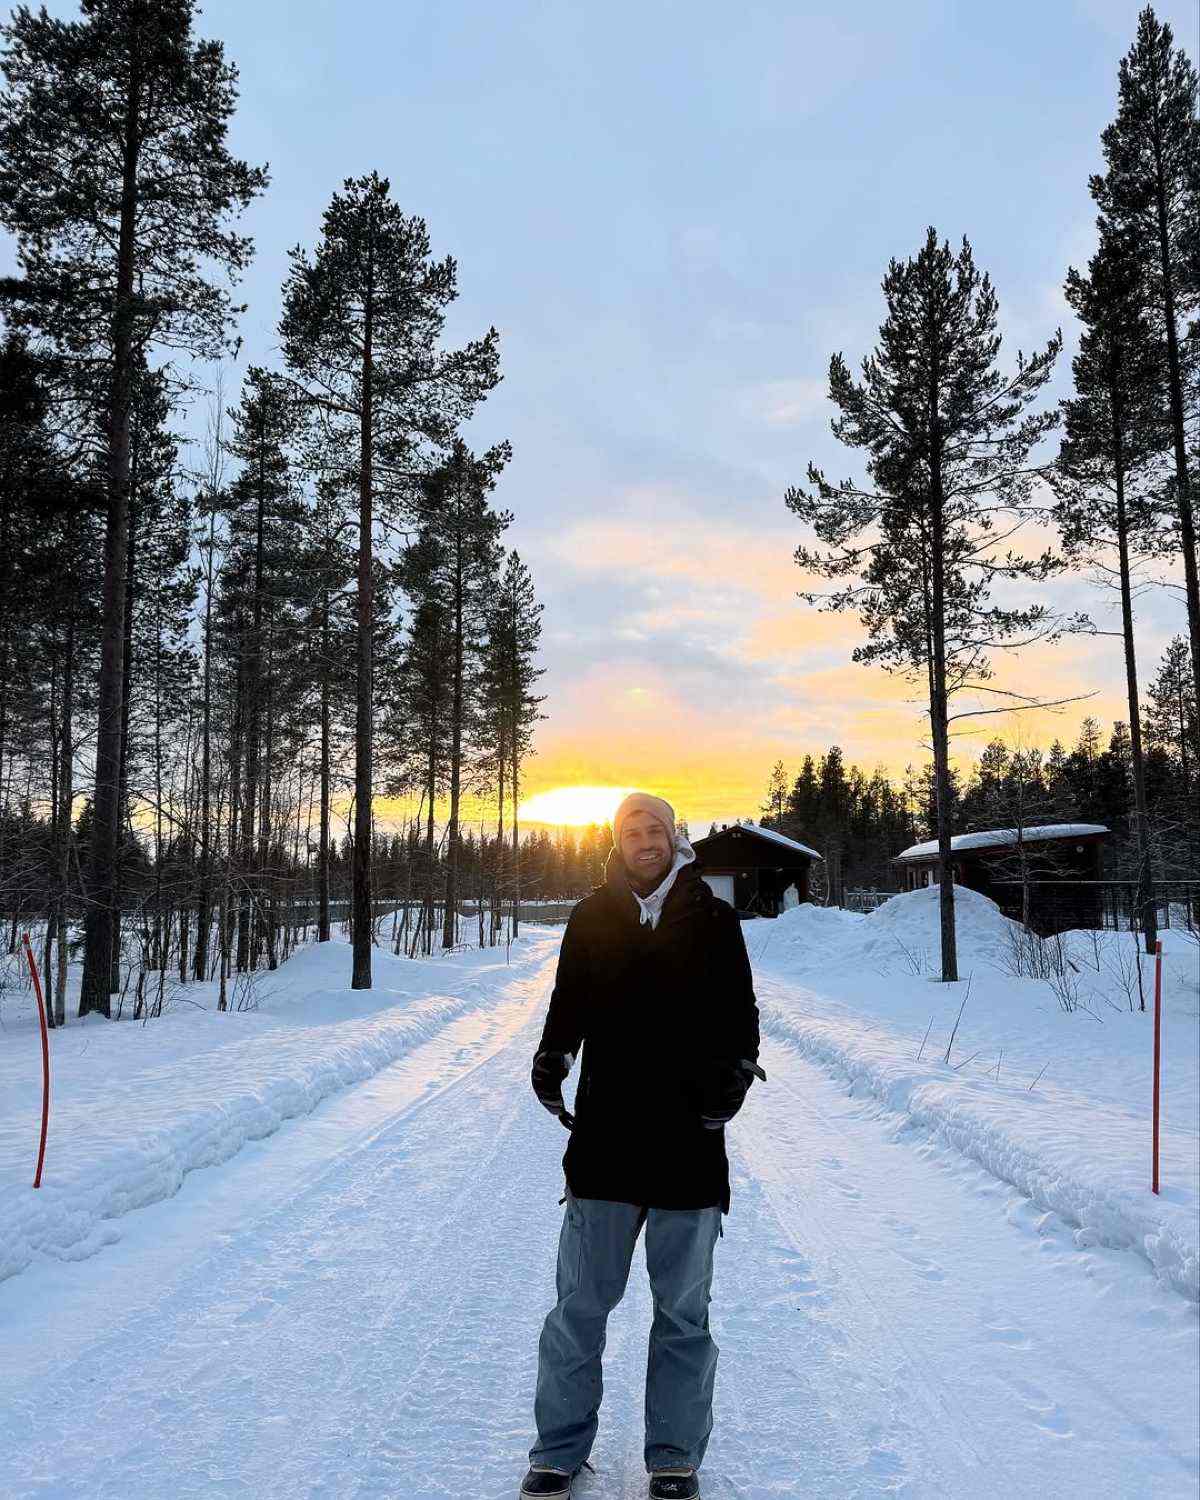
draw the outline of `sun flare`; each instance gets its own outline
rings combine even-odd
[[[560,787],[536,794],[521,804],[520,815],[524,821],[534,821],[563,826],[583,826],[610,823],[617,807],[623,798],[633,788],[590,785]]]

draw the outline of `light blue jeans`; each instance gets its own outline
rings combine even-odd
[[[650,1331],[645,1396],[645,1459],[647,1470],[701,1465],[712,1428],[712,1400],[718,1349],[710,1334],[708,1313],[715,1241],[721,1232],[721,1206],[690,1210],[651,1209],[602,1199],[578,1199],[568,1193],[559,1243],[557,1267],[557,1304],[546,1318],[540,1339],[534,1416],[539,1438],[529,1453],[531,1463],[573,1473],[588,1458],[595,1438],[603,1390],[602,1361],[608,1316],[624,1295],[637,1236],[645,1222],[647,1265],[655,1313]]]

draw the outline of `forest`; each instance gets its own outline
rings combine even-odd
[[[512,939],[526,900],[576,899],[601,877],[606,830],[523,833],[517,813],[539,719],[541,609],[529,569],[504,538],[514,516],[497,501],[513,451],[506,440],[473,452],[463,432],[502,377],[496,328],[452,346],[443,337],[460,270],[378,172],[346,179],[328,201],[318,237],[294,248],[278,295],[275,366],[248,359],[235,291],[255,252],[237,220],[271,186],[268,168],[236,158],[227,144],[240,76],[220,41],[197,37],[194,0],[83,0],[72,21],[18,6],[0,32],[0,223],[15,245],[16,272],[0,279],[0,904],[7,950],[35,925],[58,1019],[64,1019],[69,965],[81,960],[80,1013],[110,1014],[114,993],[141,1015],[160,1009],[168,983],[215,980],[222,1009],[239,977],[276,967],[297,943],[347,927],[355,988],[369,988],[375,943],[414,955]],[[810,606],[857,614],[866,631],[854,659],[923,684],[932,760],[895,783],[845,764],[837,746],[775,768],[762,811],[767,822],[823,849],[828,896],[892,885],[891,857],[912,841],[936,836],[946,866],[953,833],[1019,821],[1096,820],[1114,828],[1113,877],[1134,882],[1137,919],[1152,952],[1162,883],[1198,878],[1200,607],[1193,498],[1200,453],[1200,144],[1194,64],[1148,6],[1117,72],[1116,112],[1099,139],[1105,169],[1090,178],[1098,245],[1086,268],[1061,267],[1062,291],[1081,329],[1069,396],[1047,404],[1064,336],[1002,368],[999,295],[964,236],[957,251],[931,227],[914,256],[888,263],[878,344],[855,373],[840,351],[827,365],[834,436],[863,457],[863,474],[833,480],[814,464],[783,499],[806,532],[795,553]],[[1089,718],[1075,746],[1038,749],[998,733],[964,773],[964,750],[986,717],[1075,703],[999,687],[994,659],[1072,635],[1089,635],[1123,678],[1128,711],[1108,736]],[[1149,590],[1178,600],[1187,630],[1149,664],[1136,617]],[[1083,574],[1119,613],[1118,628],[1056,604],[1055,585]],[[941,881],[943,978],[956,978],[952,881]],[[186,435],[197,411],[206,414],[204,440]]]
[[[794,556],[806,579],[802,597],[820,610],[856,613],[867,634],[853,658],[922,685],[933,766],[933,822],[943,877],[950,868],[951,838],[980,811],[958,796],[950,752],[987,717],[1063,707],[1089,694],[1051,698],[999,684],[993,662],[1072,635],[1094,637],[1096,653],[1111,651],[1124,679],[1127,713],[1113,757],[1129,783],[1128,838],[1136,851],[1137,919],[1153,954],[1158,906],[1153,885],[1182,858],[1193,881],[1200,870],[1194,797],[1200,676],[1200,591],[1193,495],[1200,454],[1200,129],[1195,65],[1149,5],[1139,14],[1134,42],[1117,69],[1116,113],[1099,137],[1104,170],[1090,176],[1097,246],[1086,268],[1060,270],[1064,297],[1080,326],[1070,395],[1053,404],[1044,400],[1065,343],[1059,328],[1040,349],[1003,360],[999,293],[964,235],[957,250],[931,224],[915,256],[890,261],[881,285],[887,312],[876,345],[855,376],[841,351],[830,357],[828,375],[835,438],[863,455],[863,473],[836,480],[810,461],[805,484],[789,487],[784,502],[821,545],[803,541]],[[1155,679],[1154,730],[1143,724],[1144,651],[1140,656],[1136,611],[1151,589],[1179,599],[1188,630]],[[1119,628],[1063,605],[1063,580],[1079,570],[1119,604]],[[958,979],[952,879],[940,879],[942,979]],[[1033,776],[1023,755],[1017,777],[1044,799],[1064,801],[1062,776]],[[1159,805],[1165,773],[1171,809]],[[1000,798],[1012,799],[1011,766]]]
[[[238,101],[238,73],[219,41],[197,38],[192,0],[84,0],[74,21],[18,6],[4,28],[0,101],[0,222],[14,240],[19,272],[0,281],[0,901],[11,951],[21,925],[37,921],[56,1020],[63,1021],[69,962],[82,954],[81,1013],[109,1014],[114,993],[141,1015],[160,1009],[166,981],[214,980],[224,1009],[234,976],[276,966],[306,932],[328,939],[335,914],[352,933],[354,988],[371,987],[371,949],[390,901],[405,903],[399,939],[410,954],[466,940],[466,897],[481,942],[495,943],[515,930],[521,892],[520,795],[538,709],[540,608],[528,568],[503,539],[513,516],[493,499],[512,452],[507,442],[473,453],[461,430],[501,377],[495,328],[455,348],[442,339],[447,312],[458,295],[458,267],[376,173],[348,180],[331,196],[316,244],[294,248],[278,300],[278,369],[243,357],[234,289],[254,254],[236,219],[270,184],[268,170],[232,156],[226,140]],[[378,800],[403,808],[398,835],[375,823]],[[206,411],[206,441],[184,442],[185,417]]]
[[[955,833],[1075,823],[1103,824],[1113,834],[1106,851],[1105,877],[1117,888],[1116,907],[1137,923],[1141,862],[1130,733],[1125,721],[1114,722],[1106,744],[1099,721],[1088,716],[1069,750],[1056,738],[1047,751],[994,738],[984,748],[965,774],[951,767],[951,784],[955,801]],[[870,773],[845,761],[840,747],[834,746],[816,758],[807,754],[794,778],[779,761],[772,771],[761,810],[761,822],[816,849],[823,857],[812,876],[814,898],[845,905],[847,895],[900,889],[893,858],[905,848],[937,836],[937,787],[933,764],[908,768],[898,784],[880,766]],[[1198,847],[1195,730],[1185,642],[1178,636],[1170,643],[1142,706],[1149,837],[1153,855],[1151,896],[1160,908],[1195,891]]]

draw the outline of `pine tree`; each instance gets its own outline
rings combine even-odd
[[[450,446],[457,427],[498,382],[498,337],[495,330],[460,350],[443,353],[438,346],[448,307],[458,294],[454,259],[431,260],[428,232],[422,219],[405,217],[391,198],[389,181],[374,174],[345,182],[324,215],[322,239],[312,259],[298,246],[292,253],[280,334],[288,369],[333,440],[330,452],[340,450],[347,481],[354,480],[358,501],[356,750],[353,909],[353,988],[371,987],[371,895],[374,605],[372,587],[376,523],[393,524],[408,514],[414,475]]]
[[[1200,879],[1200,802],[1197,769],[1200,764],[1200,724],[1186,640],[1177,636],[1167,645],[1157,673],[1148,686],[1144,713],[1147,744],[1147,799],[1156,820],[1159,846],[1165,863],[1183,879]],[[1193,906],[1200,909],[1200,892],[1194,893]]]
[[[1107,171],[1090,178],[1090,190],[1098,207],[1102,238],[1113,232],[1140,251],[1149,287],[1148,302],[1159,325],[1161,344],[1160,382],[1170,416],[1170,445],[1174,462],[1174,496],[1184,568],[1194,687],[1200,697],[1200,582],[1194,514],[1194,476],[1189,470],[1185,415],[1185,365],[1180,346],[1181,331],[1200,306],[1200,121],[1197,117],[1197,73],[1185,53],[1175,50],[1173,32],[1148,6],[1140,13],[1135,43],[1120,64],[1117,115],[1101,137]]]
[[[845,889],[844,870],[850,801],[850,785],[841,748],[832,745],[821,759],[817,773],[817,824],[815,830],[819,845],[823,852],[829,904],[843,905]]]
[[[800,840],[817,841],[817,823],[820,801],[820,796],[815,763],[811,754],[806,754],[800,771],[794,781],[788,795],[787,812],[788,826]]]
[[[1154,556],[1161,548],[1154,496],[1158,454],[1163,439],[1154,345],[1142,303],[1144,288],[1137,250],[1109,226],[1085,278],[1071,268],[1064,292],[1085,327],[1073,365],[1076,394],[1062,403],[1065,429],[1058,462],[1048,476],[1058,498],[1053,512],[1069,559],[1101,569],[1114,550],[1120,599],[1138,849],[1139,909],[1143,912],[1146,951],[1153,954],[1156,928],[1133,615],[1133,562],[1137,555]]]
[[[124,858],[118,864],[118,891],[124,890],[127,854],[138,852],[132,829],[139,822],[152,834],[152,884],[141,901],[140,955],[135,1000],[135,1019],[147,1013],[145,986],[149,970],[158,971],[155,999],[148,1004],[150,1014],[161,1014],[171,934],[178,913],[181,945],[185,943],[182,890],[186,859],[175,859],[185,818],[186,753],[195,680],[195,655],[189,635],[198,577],[190,562],[192,502],[179,482],[177,443],[168,429],[170,408],[164,380],[142,368],[138,373],[131,425],[129,520],[121,787]]]
[[[778,760],[773,767],[769,780],[765,800],[761,809],[765,825],[778,829],[782,828],[787,806],[788,792],[787,775],[782,760]]]
[[[992,801],[997,790],[1002,784],[1009,762],[1008,747],[997,738],[989,743],[972,766],[958,802],[958,815],[962,828],[967,831],[982,830],[991,827]]]
[[[5,285],[20,320],[38,329],[79,366],[79,384],[90,384],[106,441],[107,520],[104,550],[104,596],[94,812],[86,949],[79,1009],[107,1014],[114,954],[125,624],[124,564],[127,551],[131,420],[137,364],[156,346],[214,358],[222,348],[234,313],[229,294],[200,267],[235,275],[250,261],[251,243],[224,227],[266,184],[267,174],[228,155],[224,139],[236,102],[236,70],[225,61],[221,44],[192,39],[193,0],[82,0],[80,21],[64,22],[19,6],[3,30],[5,91],[0,100],[0,222],[16,237],[22,278]]]
[[[337,770],[343,760],[343,729],[354,722],[355,702],[353,678],[348,678],[343,663],[355,659],[355,612],[352,586],[357,572],[354,549],[341,526],[342,506],[338,497],[319,485],[309,540],[301,565],[301,576],[309,580],[309,604],[302,627],[311,661],[316,665],[314,714],[319,734],[317,779],[319,788],[317,870],[318,942],[328,942],[331,937],[330,905],[332,874],[332,799]],[[411,870],[411,859],[406,845],[406,870]]]
[[[535,664],[541,629],[542,605],[536,601],[531,573],[515,551],[509,554],[500,580],[498,601],[492,616],[490,649],[501,711],[507,721],[509,783],[512,805],[511,855],[512,879],[510,936],[517,936],[521,887],[521,854],[519,824],[522,767],[526,757],[533,752],[533,726],[545,716],[539,710],[545,696],[533,694],[532,688],[544,671]],[[585,868],[582,890],[591,887],[593,870]]]
[[[798,565],[826,578],[855,580],[822,600],[824,609],[858,611],[870,638],[853,652],[854,659],[927,680],[937,794],[937,826],[940,858],[942,978],[957,980],[951,853],[954,793],[949,760],[949,725],[952,696],[965,688],[988,690],[988,651],[1054,636],[1057,625],[1044,606],[1000,607],[989,600],[996,579],[1045,580],[1060,566],[1048,552],[1032,559],[999,549],[996,516],[1007,514],[1006,541],[1028,511],[1033,483],[1029,454],[1057,421],[1057,413],[1026,413],[1050,375],[1062,342],[1060,333],[1028,361],[1018,352],[1017,372],[1006,378],[995,365],[999,347],[997,299],[987,275],[979,275],[967,240],[956,258],[930,227],[923,248],[908,262],[892,261],[883,284],[888,310],[876,352],[863,361],[861,385],[855,383],[840,353],[830,363],[830,396],[840,410],[833,431],[845,444],[868,450],[867,472],[875,488],[866,490],[848,479],[834,485],[810,463],[809,490],[789,489],[785,501],[833,551],[823,554],[801,545],[795,555]]]
[[[429,564],[420,584],[424,595],[446,603],[449,613],[451,663],[449,771],[449,816],[446,834],[446,883],[443,919],[443,948],[454,948],[457,938],[457,919],[461,798],[464,786],[464,761],[475,749],[480,733],[480,688],[488,613],[498,589],[499,538],[512,516],[492,510],[488,498],[512,452],[505,443],[476,458],[461,440],[456,440],[448,460],[424,480],[419,512],[421,534]]]
[[[1191,676],[1187,642],[1177,635],[1169,643],[1160,663],[1159,671],[1147,688],[1148,703],[1145,712],[1147,738],[1151,744],[1167,749],[1179,762],[1185,795],[1191,795],[1200,761],[1200,724]]]
[[[93,564],[100,545],[98,519],[104,505],[87,446],[66,445],[50,426],[60,415],[61,364],[20,334],[8,332],[0,344],[0,905],[16,914],[40,886],[47,915],[42,963],[46,978],[49,1024],[64,1024],[69,909],[78,902],[74,816],[77,718],[90,707],[99,606]],[[48,823],[11,814],[15,764],[21,758],[47,790]],[[8,936],[10,948],[15,943],[17,924],[13,921]]]
[[[435,826],[437,804],[449,791],[453,733],[454,670],[453,621],[449,602],[443,595],[438,576],[442,560],[436,540],[424,533],[405,551],[401,579],[410,604],[400,662],[384,718],[384,736],[392,769],[387,791],[396,797],[419,793],[424,836],[421,864],[423,887],[421,920],[411,936],[409,951],[431,952],[441,869]]]
[[[265,945],[269,968],[276,968],[277,921],[266,869],[271,838],[270,816],[278,751],[296,698],[303,692],[302,673],[311,663],[300,645],[300,610],[311,593],[311,582],[298,573],[312,514],[300,495],[291,460],[299,421],[295,398],[282,378],[253,365],[247,373],[239,406],[230,412],[229,454],[241,464],[223,499],[231,543],[222,586],[222,609],[234,633],[230,645],[236,667],[241,733],[239,896],[235,968],[240,972],[257,967],[260,950]]]
[[[1031,925],[1032,880],[1052,875],[1060,869],[1054,857],[1044,846],[1031,845],[1026,836],[1030,829],[1049,821],[1049,799],[1045,783],[1042,753],[1037,748],[1022,748],[1005,755],[996,775],[985,773],[981,778],[982,826],[1010,831],[1014,836],[1011,847],[1000,853],[993,861],[993,869],[1000,877],[1014,880],[1021,886],[1022,902],[1021,921],[1028,930]]]
[[[1052,743],[1046,758],[1044,773],[1048,799],[1049,813],[1052,821],[1061,822],[1073,821],[1077,815],[1069,785],[1067,752],[1061,741],[1057,737]]]

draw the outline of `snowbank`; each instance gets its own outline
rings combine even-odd
[[[495,999],[494,978],[544,955],[545,943],[519,942],[506,969],[503,949],[413,963],[376,951],[374,990],[350,991],[348,945],[338,942],[302,949],[271,980],[259,1009],[240,1012],[178,1011],[146,1025],[90,1017],[53,1035],[51,1119],[42,1188],[32,1189],[41,1096],[40,1054],[32,1027],[9,1025],[0,1058],[0,1280],[19,1271],[40,1253],[68,1260],[85,1258],[116,1238],[108,1220],[176,1193],[186,1173],[227,1160],[247,1143],[275,1132],[285,1121],[309,1113],[327,1096],[373,1075],[464,1013]]]
[[[787,948],[799,958],[806,956],[814,963],[834,961],[839,969],[862,965],[885,973],[893,969],[925,974],[940,969],[940,936],[937,887],[927,887],[896,895],[867,915],[805,904],[781,915],[774,924],[780,931],[770,939],[772,949]],[[1004,968],[1016,927],[989,898],[963,887],[955,887],[956,929],[960,972],[964,974],[976,965]]]
[[[812,1058],[930,1134],[938,1143],[963,1153],[1075,1227],[1077,1241],[1135,1250],[1149,1261],[1162,1280],[1193,1301],[1200,1301],[1197,1018],[1200,1011],[1200,949],[1187,933],[1164,932],[1163,1194],[1149,1192],[1152,1016],[1136,1007],[1137,938],[1129,933],[1068,933],[1062,940],[1081,1009],[1066,1014],[1049,982],[1010,973],[1016,928],[987,897],[956,887],[960,983],[945,986],[931,981],[939,966],[937,888],[897,895],[867,917],[805,905],[780,917],[764,940],[752,939],[764,1033]],[[948,1063],[944,1059],[969,977],[971,990]],[[1152,989],[1152,960],[1144,960],[1147,992]]]
[[[977,849],[1014,847],[1020,842],[1031,845],[1052,840],[1076,837],[1087,837],[1111,832],[1104,824],[1073,824],[1035,825],[1019,828],[1006,828],[953,835],[949,843],[953,852]],[[937,838],[910,846],[895,857],[899,860],[913,860],[936,854],[940,846]]]

